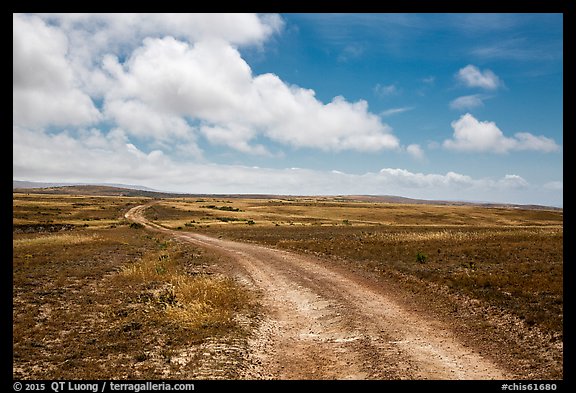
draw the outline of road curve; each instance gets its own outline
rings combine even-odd
[[[351,272],[324,264],[319,259],[257,245],[214,238],[200,234],[170,230],[148,221],[143,214],[148,205],[141,205],[131,209],[125,216],[129,220],[140,223],[151,229],[167,233],[176,238],[222,252],[233,257],[246,282],[260,293],[265,315],[254,338],[250,341],[249,366],[242,377],[252,379],[509,379],[509,375],[464,343],[458,341],[449,327],[439,321],[426,318],[411,310],[406,309],[389,293]]]

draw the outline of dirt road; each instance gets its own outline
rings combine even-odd
[[[199,234],[170,230],[147,221],[143,216],[146,204],[132,209],[126,214],[126,218],[181,239],[231,255],[237,263],[237,276],[260,294],[265,314],[255,338],[250,342],[249,365],[243,377],[251,379],[509,379],[509,375],[464,343],[458,341],[449,326],[421,315],[403,306],[395,297],[399,296],[350,271],[327,265],[315,258],[256,245],[218,239]]]

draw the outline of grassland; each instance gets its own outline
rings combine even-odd
[[[243,353],[257,307],[251,295],[220,273],[218,267],[231,262],[207,250],[129,225],[122,216],[128,209],[152,200],[144,197],[61,195],[15,193],[13,205],[14,377],[19,378],[89,378],[235,378],[242,367]],[[543,341],[561,349],[563,335],[563,211],[491,207],[382,203],[325,198],[243,198],[175,197],[160,200],[145,211],[148,219],[173,230],[198,232],[315,255],[326,261],[364,274],[428,302],[431,309],[455,316],[475,314],[473,320],[462,317],[463,329],[500,329],[493,334],[506,335],[508,327],[520,324],[520,331],[540,337],[531,346],[518,334],[501,345],[516,345],[515,359],[530,359],[532,350]],[[513,318],[510,325],[487,324],[478,310],[488,309]],[[562,358],[549,360],[560,367],[547,373],[547,378],[562,378]],[[561,350],[551,352],[550,357],[561,357]],[[479,334],[479,341],[491,336]],[[228,349],[222,354],[223,341]]]
[[[233,378],[237,377],[255,303],[235,282],[218,272],[222,257],[185,243],[176,242],[165,236],[132,227],[122,217],[129,208],[149,201],[143,198],[20,194],[13,194],[13,374],[15,378],[34,379],[150,379]],[[227,353],[220,353],[215,348],[227,342]]]
[[[563,212],[559,210],[540,210],[498,207],[400,204],[336,200],[332,198],[293,198],[289,199],[183,199],[167,200],[146,211],[148,218],[172,229],[201,231],[238,240],[256,242],[280,248],[317,255],[378,276],[390,277],[399,273],[406,277],[440,286],[454,293],[460,293],[506,311],[524,321],[528,327],[535,326],[551,335],[551,340],[562,340],[563,329]]]

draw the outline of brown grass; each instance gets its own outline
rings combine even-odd
[[[391,203],[342,202],[327,198],[293,198],[284,200],[237,198],[228,199],[208,198],[199,199],[189,198],[163,200],[146,211],[146,217],[173,229],[193,220],[196,227],[216,226],[226,228],[236,226],[245,227],[246,221],[252,219],[260,226],[338,226],[353,225],[376,226],[423,226],[440,228],[463,227],[492,227],[511,226],[532,228],[536,226],[562,226],[563,212],[556,210],[526,210],[510,208],[471,206],[411,205]],[[224,217],[246,220],[242,222],[231,221],[226,223],[218,219]],[[227,211],[208,207],[213,206],[219,208],[228,207],[239,211]]]
[[[235,313],[248,305],[250,300],[247,294],[239,290],[238,286],[228,277],[217,275],[191,274],[181,262],[181,244],[169,242],[171,248],[161,251],[148,254],[136,264],[124,267],[121,273],[122,279],[134,285],[142,285],[153,282],[156,289],[144,295],[142,299],[156,306],[161,310],[160,315],[162,319],[166,318],[184,328],[194,330],[207,327],[233,327]]]
[[[124,224],[122,213],[129,208],[147,202],[149,198],[130,197],[82,196],[38,194],[15,193],[13,200],[13,222],[15,226],[31,224],[71,224],[88,228],[104,228],[114,225]]]
[[[240,371],[248,332],[243,320],[250,320],[255,304],[237,283],[219,274],[218,265],[224,261],[222,256],[212,254],[192,245],[174,242],[160,234],[153,234],[143,229],[132,229],[123,218],[124,212],[131,207],[147,200],[142,198],[61,196],[14,194],[15,214],[23,225],[14,225],[13,245],[13,377],[21,379],[155,379],[234,378]],[[82,217],[92,217],[87,226],[56,226],[70,223],[73,215],[82,222]],[[210,352],[209,347],[224,342],[230,344],[227,353]],[[56,209],[47,226],[45,212],[47,207]],[[102,226],[104,220],[114,224]]]
[[[530,326],[535,325],[551,334],[557,339],[562,337],[563,317],[563,212],[556,210],[526,210],[515,208],[491,208],[475,206],[439,206],[337,201],[329,198],[294,198],[289,200],[235,199],[230,201],[218,199],[163,201],[148,212],[148,217],[168,227],[186,230],[199,230],[244,241],[253,241],[273,246],[322,256],[383,276],[398,272],[433,283],[486,302],[521,318]],[[253,218],[257,224],[248,227],[245,223],[223,222],[217,219],[224,213],[231,217]],[[225,212],[205,208],[210,205],[232,207],[240,212]],[[426,256],[424,263],[416,261],[419,253]],[[194,225],[181,225],[193,219]]]
[[[13,241],[13,246],[15,250],[17,249],[36,246],[49,245],[73,245],[97,241],[101,239],[97,234],[65,234],[54,234],[35,237],[31,237],[15,239]]]
[[[256,312],[252,300],[236,283],[216,272],[224,257],[141,229],[132,229],[122,215],[131,207],[150,201],[146,198],[14,194],[13,275],[13,354],[15,378],[54,379],[83,379],[235,378],[242,365],[241,349],[246,347],[246,326],[237,322]],[[543,332],[553,344],[563,339],[563,212],[559,211],[453,206],[406,205],[364,202],[345,202],[327,198],[258,199],[179,198],[163,200],[146,211],[147,217],[167,227],[256,242],[317,256],[397,285],[412,294],[441,303],[432,305],[458,314],[468,306],[461,299],[471,299],[519,319],[525,327]],[[222,342],[232,343],[225,359],[216,355],[204,356],[208,344]],[[495,329],[478,315],[477,320],[462,320],[478,329]],[[531,347],[517,348],[519,359],[530,355]],[[562,373],[560,368],[545,375],[555,378]],[[207,370],[226,370],[211,376]],[[447,298],[438,295],[446,292],[456,297]],[[425,255],[424,261],[417,261],[417,255]],[[524,338],[515,336],[521,346]]]
[[[240,231],[230,228],[224,233],[221,228],[218,233],[244,241],[254,241],[286,249],[327,257],[384,276],[392,272],[399,272],[445,286],[458,293],[463,293],[498,307],[503,307],[510,313],[526,320],[529,325],[537,325],[546,331],[550,331],[558,338],[562,338],[563,318],[563,232],[557,228],[543,229],[485,228],[465,227],[448,231],[429,228],[334,227],[329,229],[325,228],[280,227],[272,229],[256,228]],[[424,264],[417,261],[418,252],[426,257]]]

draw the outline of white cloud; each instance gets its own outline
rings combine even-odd
[[[429,85],[434,85],[436,78],[435,76],[431,76],[423,78],[421,80],[424,84]]]
[[[541,43],[534,42],[525,38],[509,38],[511,39],[501,40],[491,44],[486,44],[477,47],[469,52],[474,56],[478,57],[485,60],[497,60],[534,61],[547,61],[561,59],[563,55],[562,40],[554,42],[547,41],[545,46]]]
[[[409,111],[415,108],[411,107],[401,107],[399,108],[393,108],[385,110],[381,112],[380,111],[380,116],[385,117],[391,116],[397,114],[398,114]]]
[[[546,189],[563,192],[563,181],[550,181],[552,182],[548,182],[542,186]]]
[[[502,83],[497,75],[494,74],[491,70],[487,69],[482,71],[477,67],[473,65],[467,65],[467,66],[459,70],[456,76],[457,80],[463,84],[468,87],[477,87],[488,90],[495,90],[500,87]]]
[[[63,14],[38,14],[42,18],[58,25],[71,36],[77,35],[78,40],[88,40],[92,45],[91,50],[107,50],[111,48],[115,50],[124,46],[136,46],[144,37],[159,37],[170,36],[192,42],[208,39],[221,39],[236,45],[259,45],[283,28],[284,22],[278,14],[260,15],[245,13],[94,13],[65,13]]]
[[[229,112],[223,108],[238,108],[247,97],[243,96],[250,86],[251,74],[249,66],[242,60],[238,51],[223,41],[200,42],[193,46],[170,37],[162,39],[145,38],[143,46],[136,49],[124,65],[120,74],[116,75],[117,81],[116,87],[107,93],[105,101],[136,99],[157,111],[181,116],[188,115],[210,121],[230,121]],[[116,73],[120,71],[119,65],[108,64]]]
[[[338,56],[337,61],[342,62],[346,62],[358,58],[362,56],[365,50],[364,45],[355,43],[357,44],[350,44],[344,47],[342,51]]]
[[[261,144],[255,145],[251,145],[247,142],[255,137],[256,133],[251,129],[244,126],[233,124],[229,124],[224,126],[201,126],[200,130],[210,143],[217,145],[224,145],[232,148],[240,152],[264,156],[272,156],[272,153]]]
[[[467,109],[471,109],[483,106],[483,96],[479,94],[470,95],[464,96],[459,97],[450,102],[449,106],[453,109],[459,109],[457,110]]]
[[[443,144],[445,148],[456,150],[465,151],[491,152],[502,153],[509,151],[514,147],[515,143],[513,139],[505,137],[501,131],[494,122],[484,121],[479,121],[470,114],[466,113],[457,120],[450,123],[454,130],[453,139],[445,140]]]
[[[474,186],[476,182],[471,177],[453,172],[449,172],[444,175],[438,174],[431,174],[413,173],[404,169],[385,168],[379,171],[379,177],[389,183],[396,186],[400,186],[403,188],[435,188],[440,187],[455,188],[470,187]]]
[[[470,114],[466,113],[457,120],[452,122],[451,125],[454,130],[453,138],[443,141],[443,148],[460,151],[485,152],[504,153],[515,150],[529,150],[545,152],[552,152],[558,150],[559,146],[551,139],[543,136],[535,136],[529,133],[516,133],[514,138],[506,137],[494,122],[486,121],[479,121]]]
[[[391,134],[391,129],[380,121],[379,117],[369,112],[367,101],[349,102],[341,97],[335,97],[331,102],[324,104],[316,99],[314,91],[296,86],[289,86],[273,74],[252,75],[251,69],[237,50],[224,41],[202,41],[192,45],[169,37],[162,39],[147,39],[123,65],[110,58],[106,59],[106,67],[118,83],[105,96],[107,114],[132,133],[134,129],[129,123],[138,122],[136,118],[126,123],[120,115],[131,116],[116,108],[126,107],[128,102],[137,102],[144,112],[194,119],[204,124],[200,129],[209,141],[245,152],[267,153],[262,146],[252,146],[251,141],[260,135],[279,143],[299,147],[308,147],[335,151],[346,150],[374,151],[399,148],[398,139]],[[135,128],[144,133],[145,128]]]
[[[374,86],[373,90],[376,95],[381,98],[382,98],[400,93],[399,92],[399,90],[396,86],[396,84],[384,85],[382,85],[378,83]]]
[[[273,34],[281,30],[284,23],[280,15],[228,14],[68,14],[13,14],[13,53],[14,85],[13,94],[15,123],[25,126],[68,125],[80,126],[94,123],[101,118],[91,98],[101,98],[114,86],[115,80],[111,77],[110,52],[122,57],[129,56],[142,42],[146,37],[156,37],[173,36],[192,42],[203,40],[222,40],[232,45],[260,45]]]
[[[188,123],[181,117],[155,110],[150,106],[145,104],[138,100],[108,100],[105,106],[105,112],[109,117],[114,119],[117,125],[131,134],[141,137],[163,140],[174,137],[186,138],[192,134],[192,129]]]
[[[414,158],[418,160],[420,160],[424,159],[424,152],[420,146],[421,145],[415,144],[409,144],[406,149],[409,154]]]
[[[547,152],[551,152],[559,150],[559,146],[555,142],[554,140],[543,136],[535,136],[529,133],[524,132],[520,132],[515,134],[517,142],[515,149],[518,150],[533,150]]]
[[[68,59],[68,39],[59,29],[47,25],[38,17],[13,14],[13,123],[24,126],[36,126],[55,125],[59,126],[72,125],[79,126],[93,123],[100,119],[100,113],[95,107],[90,97],[78,87],[74,72]]]
[[[498,179],[479,179],[452,171],[443,174],[435,173],[417,173],[398,168],[384,168],[377,173],[351,174],[336,170],[324,171],[294,168],[276,169],[228,165],[203,164],[172,160],[160,150],[153,150],[147,153],[130,142],[125,132],[115,129],[105,134],[93,128],[75,133],[63,132],[54,134],[41,131],[15,127],[13,131],[14,150],[13,161],[13,178],[22,180],[53,181],[107,182],[142,185],[162,190],[195,193],[250,193],[328,195],[352,194],[395,195],[417,198],[528,203],[547,203],[562,206],[561,182],[551,182],[544,187],[530,184],[519,175],[506,175]]]
[[[182,155],[195,159],[203,155],[197,141],[226,146],[246,154],[273,155],[263,140],[280,145],[331,151],[351,150],[370,152],[401,148],[398,139],[380,118],[412,108],[393,108],[378,115],[370,112],[366,100],[351,102],[340,96],[322,103],[312,90],[289,84],[272,73],[255,75],[240,53],[239,46],[261,46],[284,26],[279,15],[231,14],[47,14],[33,15],[13,14],[13,176],[32,180],[95,181],[144,184],[156,188],[195,192],[229,192],[316,193],[385,193],[428,198],[440,197],[467,198],[481,194],[485,190],[514,190],[533,187],[514,174],[496,180],[474,179],[457,172],[420,174],[403,169],[385,169],[380,172],[360,175],[299,169],[273,169],[201,164],[193,160],[182,160]],[[552,139],[523,132],[507,138],[492,122],[480,122],[469,115],[466,119],[453,122],[454,137],[444,142],[445,148],[505,152],[515,150],[555,151],[559,148]],[[494,90],[503,84],[493,72],[470,65],[459,71],[459,80],[466,86]],[[378,84],[373,92],[382,97],[402,93],[395,83],[387,86]],[[406,152],[417,158],[424,156],[419,144],[406,146]],[[550,191],[562,186],[552,182],[541,188]],[[363,54],[357,49],[350,48],[349,55]],[[428,78],[422,83],[433,85],[434,78]],[[168,157],[179,152],[178,160]],[[90,127],[104,125],[102,130]]]
[[[101,14],[97,13],[81,14],[68,13],[64,14],[39,14],[37,15],[67,36],[70,48],[68,56],[78,78],[82,82],[84,91],[93,96],[102,97],[111,86],[111,82],[101,68],[103,59],[110,53],[122,58],[128,57],[147,37],[160,38],[168,36],[187,42],[195,42],[203,40],[222,40],[236,46],[261,46],[271,36],[283,28],[284,23],[280,15],[233,14],[213,14],[123,13]]]
[[[527,181],[520,176],[518,175],[512,175],[508,174],[498,181],[502,184],[507,187],[514,188],[525,188],[529,185]]]
[[[41,131],[15,127],[13,131],[13,172],[15,179],[19,176],[48,179],[61,179],[74,181],[91,180],[100,181],[108,179],[113,182],[129,180],[136,183],[162,175],[169,177],[173,176],[170,169],[172,163],[160,150],[154,150],[147,154],[141,151],[129,142],[124,132],[119,129],[115,129],[105,134],[96,129],[82,130],[76,133],[64,132],[52,134]]]
[[[122,129],[129,135],[148,140],[165,147],[172,143],[174,149],[184,144],[199,154],[201,149],[195,144],[200,133],[211,143],[222,145],[250,154],[270,154],[264,146],[253,143],[262,137],[284,145],[334,151],[348,150],[373,151],[399,148],[398,140],[378,116],[369,112],[367,101],[349,102],[339,95],[326,104],[317,100],[314,91],[285,83],[275,74],[254,75],[236,47],[240,45],[260,45],[283,26],[283,20],[278,15],[224,14],[43,14],[39,16],[14,15],[14,123],[23,126],[71,125],[84,126],[105,120]],[[102,103],[102,116],[92,102],[95,97]]]

